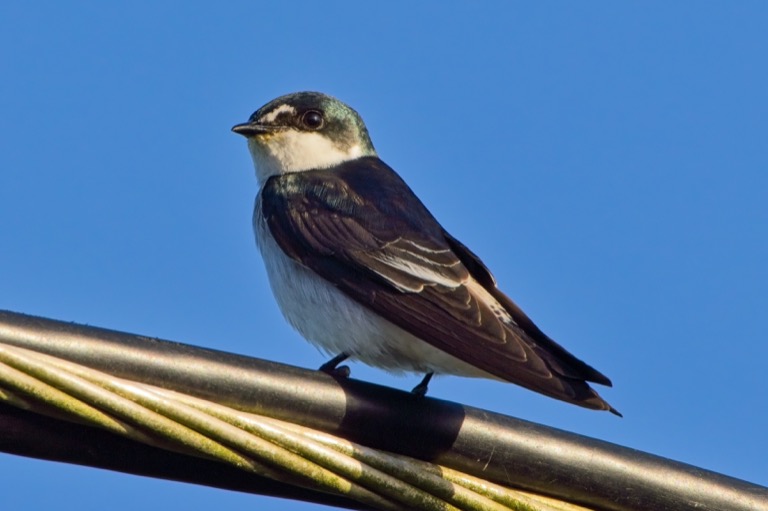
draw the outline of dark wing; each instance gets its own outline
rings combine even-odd
[[[493,277],[477,256],[446,232],[396,173],[376,157],[367,157],[345,163],[334,169],[321,169],[272,177],[264,185],[261,198],[262,212],[272,235],[285,253],[331,282],[353,299],[424,341],[492,375],[559,399],[590,408],[613,410],[585,381],[611,385],[607,378],[569,353],[541,332],[525,314],[497,288]]]

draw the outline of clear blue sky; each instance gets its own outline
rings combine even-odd
[[[504,290],[551,336],[613,379],[615,387],[601,392],[626,418],[584,410],[502,383],[446,377],[433,382],[431,394],[621,444],[768,485],[768,346],[765,323],[768,306],[768,5],[764,2],[486,2],[291,3],[127,2],[1,2],[0,7],[0,308],[187,342],[308,367],[317,367],[324,358],[285,325],[272,299],[249,226],[256,181],[244,140],[228,130],[270,99],[296,90],[319,90],[339,97],[362,113],[381,157],[399,171],[446,228],[486,260]],[[3,509],[30,511],[52,506],[60,510],[257,508],[307,510],[315,506],[2,455]],[[409,390],[419,378],[398,378],[355,364],[354,376]]]

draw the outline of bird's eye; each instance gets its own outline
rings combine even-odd
[[[322,113],[318,111],[314,110],[309,110],[302,115],[301,120],[302,124],[309,129],[314,130],[318,130],[323,127],[324,123],[324,119]]]

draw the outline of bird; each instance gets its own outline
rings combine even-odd
[[[246,122],[233,126],[232,131],[246,138],[259,186],[254,208],[253,229],[273,294],[286,321],[308,341],[333,358],[319,368],[328,373],[348,376],[348,367],[338,365],[348,358],[395,373],[419,373],[425,376],[412,392],[420,397],[426,394],[433,373],[485,378],[513,383],[550,397],[590,409],[608,411],[620,416],[588,383],[612,386],[611,380],[552,340],[499,288],[493,275],[477,255],[446,231],[396,171],[379,158],[361,116],[354,109],[334,97],[318,92],[296,92],[276,98],[255,111]]]

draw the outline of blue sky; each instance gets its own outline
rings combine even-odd
[[[292,3],[208,2],[3,2],[0,6],[0,226],[0,308],[161,337],[312,368],[325,359],[285,324],[273,301],[249,226],[256,181],[244,141],[228,130],[273,97],[298,90],[319,90],[336,96],[360,111],[382,158],[399,171],[448,230],[484,258],[502,287],[548,334],[613,379],[615,387],[601,392],[626,418],[583,410],[501,382],[444,377],[431,384],[431,395],[554,426],[768,485],[768,389],[765,317],[768,306],[768,67],[768,4],[755,2],[554,2]],[[59,510],[144,509],[267,506],[271,509],[306,510],[316,506],[1,455],[5,508],[25,511],[54,506]],[[419,377],[397,378],[355,363],[352,376],[409,390]]]

